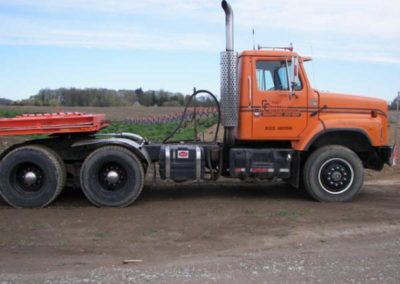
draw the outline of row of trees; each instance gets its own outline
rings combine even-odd
[[[42,89],[36,95],[32,96],[28,99],[16,102],[5,99],[0,99],[0,105],[11,105],[9,104],[20,105],[49,106],[91,106],[98,107],[121,106],[128,106],[137,104],[144,106],[185,106],[190,96],[179,93],[174,93],[161,90],[157,91],[151,90],[145,91],[141,88],[134,90],[119,90],[92,88],[83,89],[71,88],[60,88],[58,89]],[[215,106],[211,97],[200,97],[197,101],[198,106],[209,107]],[[396,110],[396,98],[389,105],[390,110]]]
[[[13,104],[23,105],[46,106],[93,106],[98,107],[121,106],[128,106],[138,104],[144,106],[184,106],[188,100],[190,96],[179,93],[173,93],[162,90],[156,91],[151,90],[147,91],[143,91],[141,87],[135,90],[117,90],[90,88],[86,89],[68,88],[60,88],[58,89],[41,89],[38,94],[32,96],[28,99],[16,102]],[[207,97],[202,97],[197,100],[199,106],[210,107],[208,106],[213,106],[213,101]]]
[[[400,95],[399,98],[398,96],[396,100],[396,98],[393,100],[389,106],[390,111],[391,110],[395,110],[397,109],[397,105],[396,101],[398,98],[399,100],[400,99]],[[400,105],[400,100],[399,103]]]

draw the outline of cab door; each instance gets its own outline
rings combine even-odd
[[[307,113],[308,107],[307,88],[304,82],[302,68],[298,68],[298,74],[297,78],[293,84],[290,83],[289,74],[292,67],[291,60],[276,57],[274,58],[253,59],[253,77],[256,82],[252,87],[252,104],[253,113],[252,122],[252,135],[255,139],[270,140],[289,140],[298,138],[300,134],[307,126]],[[290,91],[291,86],[294,92]]]

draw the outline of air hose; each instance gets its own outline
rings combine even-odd
[[[212,97],[217,107],[218,117],[217,127],[216,132],[214,138],[214,142],[216,142],[218,137],[219,130],[221,121],[221,111],[220,104],[218,100],[214,94],[209,91],[205,90],[198,90],[193,93],[186,104],[185,108],[180,121],[177,126],[163,141],[163,143],[166,143],[176,134],[178,130],[182,128],[182,125],[185,120],[186,115],[187,111],[195,97],[200,94],[206,94]]]

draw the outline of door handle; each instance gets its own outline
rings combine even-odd
[[[253,97],[252,99],[252,80],[250,74],[248,77],[249,92],[249,96],[248,101],[249,99],[248,106],[250,109],[253,103],[252,102]]]

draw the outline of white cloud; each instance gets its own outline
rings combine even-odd
[[[291,0],[269,1],[257,0],[237,1],[235,3],[237,21],[244,30],[249,30],[255,26],[258,40],[267,45],[275,42],[274,38],[278,38],[279,41],[294,42],[296,48],[300,47],[300,51],[309,53],[312,48],[314,57],[357,61],[380,62],[399,64],[400,60],[398,49],[400,42],[400,18],[397,14],[400,10],[400,2],[389,0],[338,0],[334,1],[312,0],[305,0],[301,1]]]
[[[399,38],[400,34],[400,17],[397,16],[400,9],[400,2],[391,0],[337,0],[333,1],[313,0],[305,0],[301,1],[293,0],[268,1],[258,0],[247,0],[245,1],[237,1],[236,5],[237,13],[240,17],[240,21],[244,24],[247,22],[249,24],[253,23],[270,28],[281,28],[285,29],[309,32],[324,32],[332,34],[376,37],[381,38]],[[251,22],[244,20],[252,18]]]
[[[0,4],[7,4],[34,8],[47,11],[74,10],[80,11],[84,10],[89,11],[93,11],[109,13],[127,13],[131,14],[142,13],[167,13],[172,12],[176,13],[179,12],[183,13],[188,12],[204,10],[206,8],[213,8],[218,1],[206,0],[175,1],[167,0],[148,0],[144,1],[114,0],[61,0],[57,1],[51,0],[43,0],[39,1],[31,0],[0,0]]]
[[[0,44],[52,45],[61,46],[110,48],[138,48],[142,49],[216,51],[224,47],[215,45],[223,42],[220,30],[216,32],[214,28],[223,26],[223,13],[217,0],[193,0],[189,1],[155,0],[140,1],[94,0],[43,0],[39,1],[29,0],[0,0],[0,5],[18,7],[31,11],[27,17],[16,14],[0,14]],[[285,40],[294,42],[304,53],[309,50],[308,46],[313,46],[315,57],[332,58],[340,58],[348,60],[382,62],[400,64],[400,58],[396,49],[400,44],[400,2],[391,0],[337,0],[333,1],[313,0],[282,0],[276,1],[254,0],[231,0],[236,15],[237,39],[239,46],[252,46],[246,37],[252,27],[256,27],[258,38],[265,38],[262,43],[268,43]],[[120,22],[115,15],[149,18],[152,22],[162,19],[163,23],[173,20],[176,26],[155,30],[144,24],[133,23],[128,27],[126,21]],[[209,26],[205,32],[195,33],[181,29],[187,24],[202,26],[203,23]],[[90,22],[93,15],[97,18],[112,16],[114,22],[106,24]]]
[[[0,44],[7,45],[32,45],[53,46],[70,47],[130,49],[141,49],[164,50],[170,51],[179,50],[197,50],[195,51],[209,50],[213,48],[212,42],[219,40],[212,35],[206,34],[194,34],[180,33],[174,34],[173,31],[166,33],[146,32],[146,28],[138,28],[128,27],[118,24],[112,26],[104,24],[90,23],[71,23],[64,21],[43,20],[43,19],[32,21],[28,19],[24,19],[0,15],[0,22],[4,23],[0,27]]]
[[[293,30],[311,31],[358,35],[365,35],[383,37],[400,37],[400,18],[398,14],[400,10],[400,2],[391,0],[305,0],[301,1],[295,0],[268,1],[262,0],[232,0],[232,5],[238,18],[237,23],[242,26],[254,24],[271,28],[281,28]],[[39,1],[33,0],[0,0],[0,4],[6,4],[14,6],[27,7],[51,12],[62,11],[77,11],[132,14],[162,14],[174,17],[182,17],[199,18],[210,21],[217,15],[222,16],[218,0],[192,0],[188,1],[154,0],[139,1],[119,0],[43,0]]]

